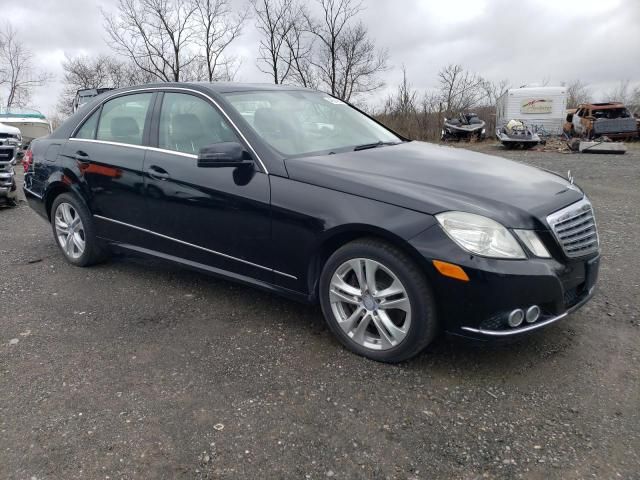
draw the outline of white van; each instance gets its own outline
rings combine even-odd
[[[510,89],[498,98],[496,105],[496,128],[500,129],[512,119],[521,120],[540,134],[557,135],[561,134],[566,115],[567,93],[567,87],[522,87]]]

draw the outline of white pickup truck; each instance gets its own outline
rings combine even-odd
[[[17,192],[15,178],[14,166],[17,162],[19,153],[21,153],[22,145],[22,137],[19,128],[6,125],[0,123],[0,203],[6,203],[15,205]]]

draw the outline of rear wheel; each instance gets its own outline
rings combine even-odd
[[[51,224],[56,242],[64,255],[67,261],[78,266],[88,266],[103,261],[106,257],[106,250],[100,243],[95,234],[93,220],[86,206],[72,194],[66,193],[58,196],[53,203],[51,213]]]
[[[321,303],[324,315],[331,330],[347,348],[361,355],[381,362],[398,362],[412,357],[425,348],[437,334],[437,324],[434,298],[424,274],[410,257],[390,244],[374,239],[363,239],[347,244],[335,252],[328,260],[321,275],[320,286]]]

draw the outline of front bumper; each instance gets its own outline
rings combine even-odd
[[[6,168],[2,165],[0,165],[0,198],[5,198],[14,199],[17,194],[17,189],[15,179],[15,175],[13,169],[10,165]]]
[[[600,257],[598,253],[571,260],[558,253],[551,259],[533,258],[525,260],[503,260],[480,257],[464,252],[446,236],[439,226],[434,226],[409,242],[425,257],[425,268],[435,292],[439,315],[448,333],[480,340],[495,340],[525,335],[553,324],[580,308],[593,296],[598,275]],[[508,314],[517,308],[526,311],[532,305],[540,306],[541,316],[534,323],[525,323],[513,329],[507,322]],[[470,280],[466,282],[446,277],[437,272],[431,262],[434,258],[462,266]]]
[[[468,326],[460,327],[467,337],[470,333],[475,338],[503,338],[514,337],[532,332],[548,326],[561,320],[568,316],[569,314],[578,309],[590,300],[593,296],[595,290],[595,286],[590,288],[582,298],[573,306],[569,308],[563,313],[558,315],[542,317],[537,321],[531,324],[515,328],[504,328],[498,329],[484,328],[481,324],[479,328],[468,327]]]

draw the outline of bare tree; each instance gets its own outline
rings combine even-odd
[[[103,12],[106,30],[110,39],[110,43],[114,50],[128,58],[140,69],[163,81],[179,81],[183,79],[183,71],[187,70],[198,58],[193,46],[195,31],[193,20],[197,10],[194,4],[175,0],[118,0],[117,12],[114,16]]]
[[[378,89],[385,84],[376,76],[380,72],[386,70],[388,55],[387,50],[377,50],[374,43],[369,39],[367,31],[362,23],[358,23],[355,27],[349,28],[344,36],[340,40],[338,50],[340,54],[338,60],[339,67],[337,82],[337,95],[344,100],[349,101],[354,94],[367,93]]]
[[[317,86],[311,61],[313,53],[314,42],[308,27],[309,14],[296,0],[252,0],[252,4],[256,17],[256,27],[261,35],[259,49],[258,68],[265,73],[269,74],[274,84],[292,83],[307,87]]]
[[[487,106],[495,107],[498,99],[505,93],[507,92],[510,87],[510,83],[508,79],[504,79],[496,82],[485,80],[482,86],[484,92],[485,98],[483,103]]]
[[[195,39],[195,43],[204,50],[203,61],[206,75],[204,79],[210,82],[221,80],[232,80],[237,69],[238,60],[233,57],[228,57],[224,55],[226,49],[241,33],[242,28],[248,14],[247,12],[234,16],[227,0],[193,0],[193,5],[197,22]]]
[[[62,65],[64,72],[64,88],[58,103],[58,112],[69,116],[72,112],[72,104],[77,91],[81,89],[104,88],[102,87],[118,88],[133,85],[147,83],[154,80],[154,77],[145,71],[140,69],[130,61],[123,61],[108,55],[98,55],[97,57],[79,56],[66,58]]]
[[[640,116],[640,84],[636,85],[632,92],[630,101],[627,106],[635,116]]]
[[[465,70],[461,65],[454,65],[452,64],[440,70],[438,74],[440,97],[445,115],[450,115],[463,112],[472,108],[478,105],[484,93],[485,80],[478,75]]]
[[[386,52],[376,50],[374,43],[370,40],[363,24],[359,23],[354,26],[350,25],[356,16],[362,9],[361,3],[355,0],[317,0],[322,13],[320,20],[316,22],[308,13],[306,14],[308,29],[317,38],[317,46],[313,63],[318,72],[319,81],[331,94],[348,101],[355,94],[372,91],[383,85],[377,79],[377,74],[386,69],[387,56]]]
[[[567,108],[576,108],[580,104],[589,102],[591,99],[591,93],[587,85],[580,80],[575,80],[567,84]]]
[[[16,31],[11,24],[6,24],[0,32],[0,85],[6,89],[6,97],[5,106],[9,108],[15,106],[25,106],[29,101],[34,88],[42,86],[52,79],[52,75],[46,72],[37,71],[33,66],[33,54],[20,40]]]
[[[620,81],[618,85],[605,93],[604,95],[605,101],[612,102],[630,103],[633,93],[630,84],[629,79]]]
[[[402,69],[403,77],[402,81],[398,86],[395,95],[391,95],[387,98],[383,112],[388,115],[399,116],[405,116],[415,114],[417,111],[417,93],[409,82],[407,77],[406,66],[403,64]]]
[[[318,88],[318,81],[313,64],[314,35],[308,30],[308,24],[306,20],[309,16],[304,7],[299,7],[291,19],[291,27],[285,39],[285,43],[287,47],[287,64],[290,68],[290,76],[293,83],[309,88]]]
[[[253,0],[251,3],[256,16],[256,27],[261,34],[259,47],[258,68],[265,73],[269,74],[275,84],[281,84],[285,82],[291,70],[292,63],[291,54],[288,50],[287,39],[294,25],[296,16],[294,12],[300,8],[291,0]],[[260,65],[265,63],[266,67]]]

